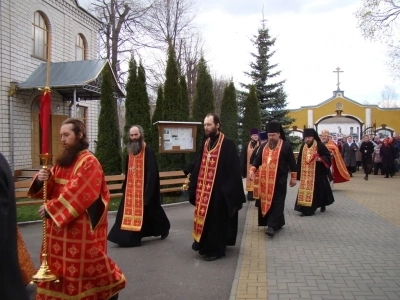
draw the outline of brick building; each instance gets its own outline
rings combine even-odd
[[[82,118],[87,126],[90,149],[94,150],[97,133],[97,120],[99,112],[100,80],[101,69],[109,66],[108,60],[98,60],[98,34],[101,27],[101,22],[80,6],[76,0],[0,0],[0,26],[1,30],[0,43],[0,151],[5,155],[14,171],[39,166],[40,162],[37,154],[40,154],[41,136],[39,117],[41,88],[45,87],[47,70],[47,61],[50,53],[50,86],[52,94],[50,150],[55,156],[61,148],[59,130],[61,122],[69,117]],[[115,81],[117,95],[123,95]]]

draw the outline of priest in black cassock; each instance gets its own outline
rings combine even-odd
[[[0,299],[5,300],[27,300],[29,299],[22,277],[18,258],[17,237],[17,220],[15,196],[14,182],[11,171],[7,161],[0,152],[0,257],[2,261],[0,265]]]
[[[188,189],[190,203],[195,206],[194,219],[194,229],[192,235],[194,239],[192,249],[206,256],[205,261],[213,261],[225,255],[226,246],[235,246],[238,227],[238,212],[246,201],[240,171],[239,162],[239,158],[236,147],[233,141],[227,137],[220,131],[221,125],[219,117],[215,114],[209,113],[204,120],[204,127],[206,138],[200,153],[193,168]]]
[[[295,210],[301,212],[301,216],[309,216],[314,215],[315,211],[320,207],[322,212],[325,212],[327,206],[333,203],[334,199],[328,176],[330,171],[331,161],[331,154],[325,145],[321,141],[316,131],[312,128],[308,128],[304,130],[304,139],[305,143],[301,146],[297,163],[298,168],[297,179],[300,180],[300,185],[295,205]]]
[[[296,185],[297,171],[295,158],[291,144],[287,141],[281,124],[274,122],[266,123],[266,130],[268,133],[268,142],[262,145],[252,164],[249,174],[250,179],[252,180],[257,169],[258,169],[260,178],[260,194],[261,204],[258,208],[258,226],[268,226],[265,233],[272,238],[276,231],[285,225],[284,211],[287,188],[288,175],[289,171],[291,175],[289,185],[292,187]]]
[[[144,141],[143,127],[135,125],[130,128],[129,134],[130,136],[130,141],[128,145],[128,157],[126,160],[126,176],[122,187],[123,195],[116,217],[115,223],[108,235],[108,240],[122,247],[137,247],[141,245],[141,241],[142,237],[159,236],[164,239],[169,235],[170,223],[161,205],[160,196],[160,192],[159,173],[155,155],[153,151]]]
[[[253,195],[254,193],[253,181],[249,180],[248,176],[247,176],[251,166],[250,159],[256,147],[260,146],[259,135],[259,130],[256,128],[252,128],[250,131],[250,138],[251,138],[249,142],[243,144],[240,157],[240,162],[241,174],[243,178],[246,178],[246,182],[247,200],[254,201],[255,199]]]

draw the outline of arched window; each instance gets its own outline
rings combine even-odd
[[[76,38],[75,49],[75,59],[76,61],[85,60],[85,39],[83,35],[79,34],[78,34]]]
[[[32,55],[38,57],[38,58],[47,59],[48,55],[48,26],[43,14],[37,11],[34,14],[34,18],[32,30],[32,39],[33,43],[32,50]]]

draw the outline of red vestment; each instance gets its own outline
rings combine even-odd
[[[337,145],[331,140],[329,140],[325,145],[330,152],[331,152],[332,158],[331,160],[332,164],[332,170],[333,182],[336,183],[340,183],[345,182],[350,180],[350,176],[348,172],[340,151]]]
[[[45,207],[51,218],[47,219],[47,229],[46,233],[48,260],[49,267],[57,276],[60,282],[48,282],[38,283],[36,300],[107,300],[125,287],[126,280],[120,269],[107,255],[107,229],[108,223],[107,214],[110,197],[101,165],[90,151],[84,150],[78,156],[76,160],[71,166],[63,168],[56,165],[50,170],[52,174],[48,181],[47,188],[47,196],[48,200]],[[35,191],[35,181],[30,188],[29,196],[41,199],[43,190]],[[95,214],[88,212],[95,202],[97,205]]]

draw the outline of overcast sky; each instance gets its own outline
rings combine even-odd
[[[344,72],[340,74],[340,88],[344,91],[346,96],[360,103],[378,103],[385,85],[395,85],[385,63],[387,59],[385,45],[367,41],[362,38],[354,13],[361,4],[361,0],[197,0],[198,15],[196,20],[206,43],[206,59],[212,72],[233,79],[238,89],[240,82],[250,83],[250,79],[242,73],[249,70],[249,64],[252,60],[251,52],[257,51],[250,41],[253,35],[257,35],[261,22],[263,9],[270,35],[277,38],[275,48],[276,52],[271,61],[278,64],[277,70],[282,70],[279,80],[286,80],[284,88],[288,95],[289,109],[307,105],[315,105],[328,99],[336,89],[337,75],[333,72],[338,66]]]

